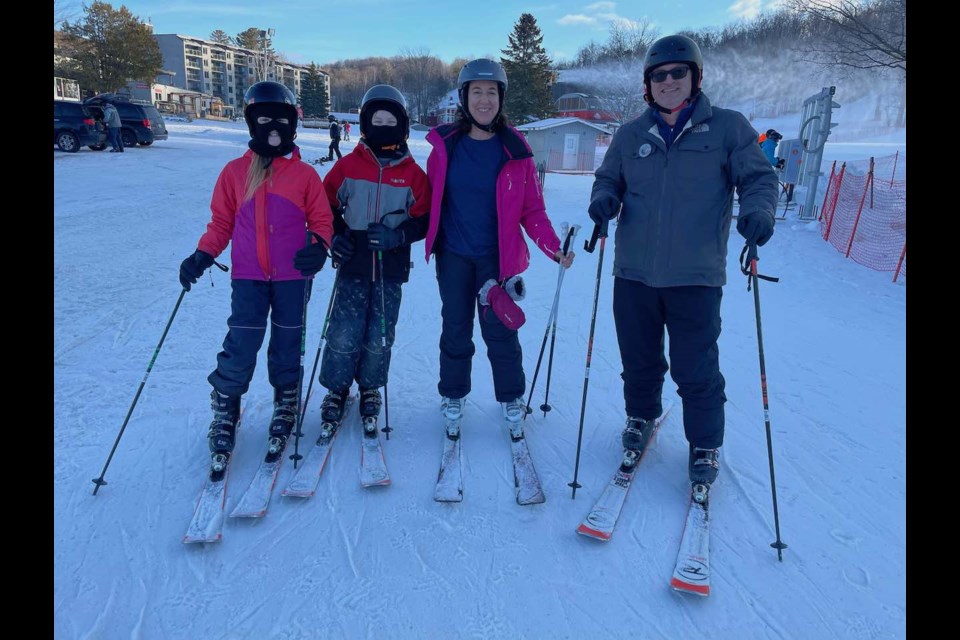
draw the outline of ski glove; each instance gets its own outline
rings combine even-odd
[[[751,245],[762,246],[772,237],[774,230],[774,222],[773,217],[765,213],[757,212],[738,217],[736,230],[744,237],[746,244]]]
[[[332,242],[331,252],[335,265],[342,265],[349,261],[355,252],[354,243],[348,232],[335,235]]]
[[[484,284],[479,293],[480,303],[485,307],[483,311],[484,317],[491,307],[499,320],[509,329],[516,331],[526,322],[524,313],[506,291],[494,280],[490,279]]]
[[[392,229],[381,223],[370,223],[367,228],[368,240],[368,250],[375,251],[390,250],[398,247],[404,245],[404,235],[401,229]]]
[[[296,252],[293,265],[305,278],[313,276],[323,268],[327,257],[327,250],[326,245],[322,242],[318,242],[302,248]]]
[[[195,284],[206,269],[213,265],[214,261],[214,257],[207,253],[198,249],[181,263],[179,274],[179,279],[181,284],[185,290],[190,291],[192,284]]]
[[[611,220],[617,216],[620,206],[620,202],[615,196],[608,194],[598,194],[591,202],[588,209],[589,216],[593,222],[599,225],[606,221]]]

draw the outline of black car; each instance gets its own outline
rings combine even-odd
[[[54,100],[54,142],[61,151],[70,152],[78,152],[81,147],[86,146],[98,151],[103,150],[106,146],[106,131],[102,124],[97,122],[95,116],[89,108],[77,102]]]
[[[83,104],[90,108],[97,120],[102,122],[103,116],[102,105],[108,102],[115,106],[121,119],[121,137],[124,147],[130,147],[138,145],[147,146],[151,144],[156,140],[166,140],[168,136],[164,121],[158,110],[149,102],[137,100],[131,100],[125,96],[114,94],[102,94],[85,100]]]

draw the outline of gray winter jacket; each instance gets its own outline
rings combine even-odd
[[[121,125],[121,119],[116,108],[113,105],[105,104],[103,109],[104,119],[104,123],[111,128],[119,128]]]
[[[726,283],[726,259],[735,187],[740,201],[739,216],[760,215],[774,217],[778,192],[777,176],[756,141],[757,133],[740,112],[712,107],[706,95],[700,94],[690,119],[668,151],[660,135],[651,110],[623,126],[615,135],[595,178],[591,199],[607,193],[616,197],[623,204],[615,235],[614,275],[655,287],[695,285],[722,286]]]

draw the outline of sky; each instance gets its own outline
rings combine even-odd
[[[353,0],[335,3],[300,0],[266,3],[259,0],[235,0],[228,3],[206,1],[164,0],[130,0],[122,2],[135,16],[152,22],[156,34],[177,33],[205,39],[218,27],[233,36],[251,26],[276,29],[275,48],[295,62],[322,64],[348,58],[398,55],[402,48],[425,48],[443,60],[499,55],[522,12],[533,13],[544,36],[543,46],[552,58],[572,59],[580,48],[590,41],[605,42],[612,20],[650,20],[663,36],[678,30],[724,25],[737,19],[755,17],[760,11],[779,4],[779,0],[740,0],[736,1],[690,0],[663,2],[554,1],[514,2],[456,2],[439,4],[422,0]],[[75,16],[81,14],[78,2],[67,3]]]
[[[414,268],[404,290],[388,389],[392,435],[383,445],[392,485],[362,490],[358,476],[361,430],[355,413],[337,438],[315,496],[305,501],[278,495],[294,472],[287,459],[263,520],[225,520],[222,542],[205,545],[182,544],[208,466],[209,374],[226,330],[230,295],[229,276],[211,269],[183,299],[97,496],[90,494],[181,290],[177,267],[193,250],[210,217],[209,199],[220,168],[245,151],[248,134],[243,123],[170,121],[170,139],[121,153],[54,151],[54,550],[53,637],[59,640],[299,638],[687,638],[703,636],[736,640],[779,638],[899,639],[906,638],[906,282],[856,264],[822,240],[817,223],[800,221],[792,208],[760,253],[760,272],[781,277],[760,285],[764,347],[784,561],[776,560],[753,297],[737,267],[740,238],[731,229],[719,348],[726,385],[726,436],[711,504],[712,593],[707,600],[675,593],[669,587],[688,501],[687,449],[675,386],[668,377],[663,398],[675,403],[639,469],[612,540],[603,544],[574,533],[619,464],[623,408],[620,360],[612,316],[612,237],[605,247],[576,499],[570,497],[598,256],[580,250],[590,228],[586,210],[593,176],[547,174],[544,195],[552,224],[581,223],[576,260],[563,281],[548,417],[536,412],[526,422],[527,441],[547,499],[542,505],[520,507],[515,501],[508,435],[501,424],[483,344],[478,345],[463,427],[464,501],[440,505],[432,500],[443,439],[437,390],[440,307],[432,263],[424,264],[422,242],[413,247]],[[272,400],[262,348],[231,465],[226,509],[231,511],[264,454]],[[520,341],[529,385],[557,282],[557,267],[532,246]],[[906,153],[902,130],[824,146],[824,163]],[[334,273],[326,268],[317,278],[307,320],[307,374],[314,359]],[[306,129],[297,138],[307,161],[326,153],[327,131]],[[319,429],[319,395],[309,405],[300,452],[311,447]],[[799,114],[753,124],[794,135]],[[412,132],[410,148],[422,167],[430,150],[422,132]],[[541,371],[532,402],[543,402],[545,373]]]

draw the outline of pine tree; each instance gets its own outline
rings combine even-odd
[[[210,40],[219,44],[232,45],[234,40],[224,31],[220,29],[212,31],[209,37]]]
[[[311,62],[308,67],[306,75],[302,76],[301,85],[300,102],[305,118],[327,118],[329,98],[323,76],[315,63]]]
[[[55,67],[58,74],[77,80],[82,88],[98,92],[114,92],[126,86],[130,80],[151,83],[162,67],[162,57],[157,43],[150,29],[123,6],[117,11],[108,3],[96,1],[84,9],[85,17],[72,23],[64,22],[62,32],[61,53],[64,57]]]
[[[522,123],[534,119],[548,117],[555,111],[550,89],[551,74],[550,70],[551,62],[542,45],[543,37],[533,15],[525,12],[515,25],[513,32],[509,37],[509,47],[502,50],[501,60],[508,78],[510,89],[506,95],[504,110],[512,120]]]

